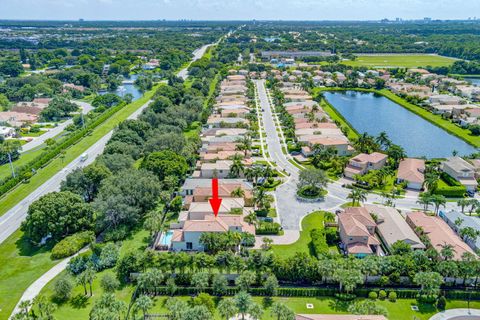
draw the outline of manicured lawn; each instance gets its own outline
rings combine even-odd
[[[295,243],[288,245],[273,245],[273,252],[279,256],[284,257],[294,256],[297,252],[305,253],[313,255],[311,244],[312,238],[311,240],[310,231],[314,229],[324,229],[324,212],[318,211],[310,214],[303,218],[302,223],[302,230],[300,233],[300,237]],[[338,249],[335,247],[330,247],[331,252],[338,252]]]
[[[158,86],[150,91],[145,93],[144,97],[126,106],[113,115],[107,120],[93,131],[91,135],[87,136],[68,149],[67,148],[64,160],[58,157],[52,161],[44,168],[40,170],[31,178],[29,183],[25,184],[21,184],[11,192],[5,195],[0,201],[0,216],[4,214],[24,198],[58,172],[66,165],[78,157],[91,146],[134,112],[144,104],[152,97]]]
[[[14,169],[19,167],[27,164],[41,154],[41,153],[45,150],[41,148],[39,149],[34,150],[21,154],[19,159],[13,162]],[[0,165],[0,179],[3,179],[10,176],[11,174],[11,169],[9,164],[7,163],[8,164]]]
[[[103,291],[100,286],[100,282],[103,276],[108,273],[114,274],[114,269],[110,269],[98,273],[93,284],[93,297],[84,296],[84,288],[80,285],[75,287],[70,300],[64,303],[60,304],[54,314],[56,319],[74,319],[83,320],[89,318],[89,313],[96,300],[102,295]],[[149,235],[147,231],[143,230],[136,232],[129,238],[121,243],[120,256],[124,256],[127,252],[136,251],[141,251],[145,249],[149,240]],[[115,292],[117,299],[121,300],[128,304],[130,301],[134,290],[134,286],[128,285],[129,286],[124,286]],[[46,285],[46,286],[41,292],[41,294],[50,298],[53,296],[53,291],[55,279]],[[67,271],[64,271],[60,276],[65,275]]]
[[[347,314],[349,303],[326,297],[310,297],[306,298],[292,297],[287,298],[281,297],[275,297],[272,302],[280,302],[286,305],[298,314]],[[389,314],[387,319],[394,320],[410,320],[416,318],[422,320],[427,320],[433,315],[437,313],[435,307],[428,305],[418,304],[416,300],[410,299],[400,299],[395,302],[377,300],[376,303],[386,307]],[[101,293],[101,289],[95,289],[94,296],[87,299],[83,299],[83,289],[78,286],[75,290],[76,303],[68,303],[60,306],[54,315],[59,319],[70,319],[74,320],[87,319],[91,307]],[[167,310],[165,306],[168,297],[162,296],[154,298],[154,307],[148,312],[151,314],[166,314]],[[264,310],[262,320],[276,320],[271,314],[271,303],[262,297],[254,297],[253,300],[257,303],[261,305]],[[122,300],[128,303],[132,291],[132,287],[126,287],[116,293],[117,298]],[[456,301],[448,301],[447,308],[466,308],[468,304],[464,301]],[[181,296],[175,298],[188,302],[193,298],[186,296]],[[471,303],[471,308],[480,308],[480,302],[476,301]],[[214,320],[222,320],[217,309],[214,315]],[[410,307],[414,305],[419,306],[419,311],[413,311]],[[313,304],[313,309],[307,309],[306,304]],[[97,279],[94,284],[94,288],[98,286]],[[221,300],[217,299],[217,303]]]
[[[339,122],[341,127],[345,127],[349,129],[347,138],[351,141],[353,141],[357,139],[359,135],[358,134],[354,128],[350,124],[332,105],[323,99],[322,98],[321,105],[322,109],[328,114],[333,121],[337,121]]]
[[[389,68],[402,67],[411,68],[416,67],[435,66],[433,67],[447,66],[451,65],[456,60],[451,58],[442,56],[421,54],[417,55],[400,55],[367,55],[357,56],[356,61],[342,61],[343,64],[351,66],[363,66],[373,68]]]
[[[58,262],[50,260],[50,254],[47,247],[40,250],[36,250],[30,246],[21,238],[22,232],[17,231],[0,245],[0,319],[5,320],[7,319],[26,288],[38,278]]]

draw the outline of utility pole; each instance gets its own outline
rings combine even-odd
[[[12,161],[11,157],[11,153],[7,153],[8,155],[9,162],[12,173],[13,178],[16,178],[16,176]]]

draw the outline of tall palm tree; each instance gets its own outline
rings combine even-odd
[[[399,162],[405,158],[406,156],[406,154],[403,148],[400,146],[393,144],[392,144],[388,147],[387,152],[388,156],[389,156],[393,163],[394,168],[397,168],[399,164]]]
[[[241,159],[235,158],[237,159],[233,159],[232,165],[230,167],[230,176],[233,178],[238,178],[244,172],[245,168],[245,167]]]
[[[469,215],[471,216],[473,211],[480,206],[480,202],[476,199],[469,199],[468,202],[469,207],[470,205],[469,211]]]
[[[417,203],[422,205],[423,207],[423,211],[426,213],[428,210],[429,205],[432,204],[432,197],[430,193],[424,192],[420,194],[417,201],[416,201]]]
[[[434,206],[434,209],[435,215],[438,215],[440,207],[442,206],[445,207],[446,203],[446,198],[442,195],[432,195],[431,201]]]
[[[391,145],[391,141],[385,131],[383,131],[375,138],[375,142],[380,145],[380,147],[384,149],[385,150]]]
[[[236,301],[232,298],[224,298],[219,302],[218,306],[218,310],[221,316],[226,320],[228,320],[232,318],[237,314],[238,310],[238,309],[236,305]]]
[[[457,201],[457,205],[460,207],[461,207],[461,212],[464,213],[465,209],[465,207],[469,205],[469,199],[461,199]]]
[[[449,260],[453,258],[456,252],[453,246],[450,244],[444,243],[446,244],[441,245],[442,249],[441,248],[440,254],[444,260]]]
[[[437,189],[439,180],[440,180],[440,174],[436,171],[435,171],[431,170],[433,171],[428,171],[425,175],[425,177],[423,185],[429,192],[430,193],[432,193]]]
[[[250,151],[252,147],[252,140],[250,136],[246,135],[236,140],[237,145],[236,148],[236,149],[244,152],[244,157],[247,157],[248,153],[248,151]]]
[[[352,200],[352,204],[354,207],[356,203],[358,204],[367,200],[367,192],[364,190],[357,188],[353,188],[349,194],[348,194],[347,198]]]
[[[141,296],[137,298],[134,305],[134,309],[137,310],[141,310],[143,314],[143,318],[146,319],[147,311],[153,307],[153,302],[151,298],[145,295],[141,295]]]

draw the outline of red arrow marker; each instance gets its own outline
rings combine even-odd
[[[222,200],[223,199],[219,198],[218,191],[218,180],[217,178],[213,178],[212,181],[212,195],[213,195],[211,199],[209,199],[214,215],[217,217],[221,204]]]

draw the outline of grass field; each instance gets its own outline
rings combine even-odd
[[[357,67],[362,66],[372,68],[390,68],[403,67],[408,68],[432,66],[433,67],[450,66],[456,59],[442,56],[425,54],[413,55],[400,55],[367,55],[357,56],[355,61],[348,60],[342,62],[343,64]]]
[[[14,168],[17,168],[27,164],[38,156],[44,151],[42,147],[38,149],[33,150],[23,153],[18,160],[14,161],[13,164]],[[11,171],[10,164],[6,164],[0,165],[0,179],[3,179],[7,177],[11,176]]]
[[[323,212],[319,211],[318,212],[314,212],[304,217],[302,221],[302,230],[300,233],[300,238],[295,242],[291,244],[287,245],[273,245],[272,249],[275,254],[281,257],[290,257],[294,255],[298,252],[305,253],[313,255],[311,244],[312,240],[310,234],[311,230],[316,229],[324,229],[324,216]],[[334,252],[338,252],[338,249],[335,247],[331,247],[330,251]]]

